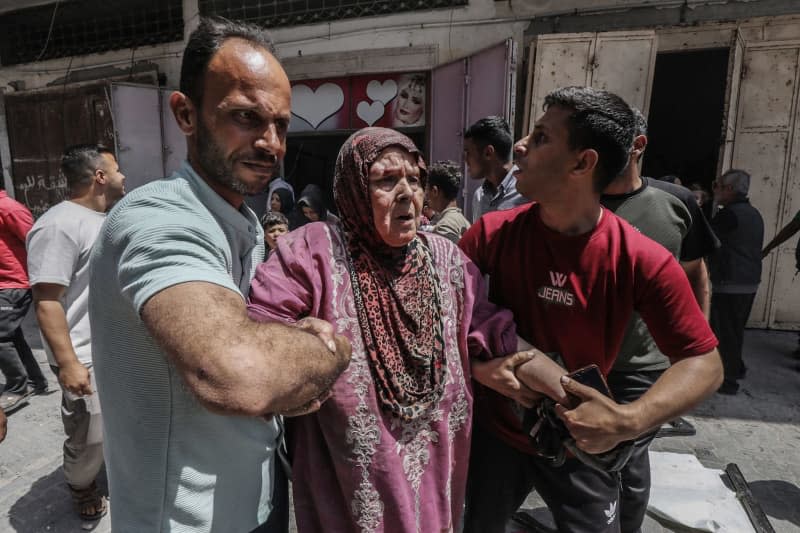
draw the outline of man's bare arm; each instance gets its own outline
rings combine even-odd
[[[275,323],[258,323],[248,318],[245,304],[241,297],[231,290],[207,282],[189,282],[168,288],[151,297],[143,306],[141,315],[145,325],[181,373],[189,387],[203,405],[215,412],[253,416],[294,411],[325,395],[339,375],[349,364],[350,346],[347,340],[337,335],[335,342],[336,352],[330,350],[318,336],[298,328]]]
[[[564,404],[569,401],[563,388],[560,382],[560,378],[568,373],[567,370],[562,367],[545,354],[537,349],[532,349],[528,352],[531,359],[516,368],[516,375],[520,382],[532,390],[549,397],[557,402]]]
[[[762,251],[762,259],[768,255],[772,250],[780,245],[792,236],[798,231],[800,231],[800,217],[796,217],[779,231],[777,235],[766,245]]]
[[[710,285],[707,267],[703,258],[699,258],[691,261],[681,261],[680,263],[690,283],[693,292],[700,308],[707,321],[710,313]]]
[[[80,396],[92,393],[91,382],[89,371],[77,358],[71,339],[65,310],[61,301],[66,290],[66,286],[50,283],[36,283],[32,289],[35,312],[40,329],[48,345],[59,368],[58,379],[62,386],[73,394]]]
[[[722,366],[718,352],[714,350],[704,355],[682,359],[674,363],[641,398],[629,404],[618,404],[598,391],[568,379],[562,381],[565,390],[581,399],[580,405],[572,410],[560,405],[555,408],[576,441],[579,448],[590,453],[600,453],[610,450],[620,442],[637,437],[686,412],[716,390],[722,382]]]

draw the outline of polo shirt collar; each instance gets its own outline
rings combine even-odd
[[[504,196],[506,192],[516,187],[516,179],[513,174],[518,168],[516,165],[512,165],[512,167],[501,182],[492,196],[492,199]],[[484,180],[482,187],[485,193],[489,194],[492,193],[492,184],[488,180]]]
[[[255,215],[249,207],[243,202],[240,208],[236,209],[209,186],[203,178],[199,176],[188,161],[184,161],[179,172],[188,182],[201,202],[213,213],[215,217],[243,233],[255,235],[260,227]]]

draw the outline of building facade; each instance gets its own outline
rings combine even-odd
[[[3,89],[0,126],[0,151],[6,188],[39,214],[66,194],[58,173],[58,158],[66,143],[102,141],[114,146],[131,187],[168,173],[185,157],[183,141],[166,105],[169,92],[177,86],[184,40],[203,14],[249,20],[270,27],[293,88],[293,116],[284,173],[297,189],[314,182],[329,192],[336,152],[347,135],[368,124],[401,128],[423,148],[428,160],[463,160],[463,128],[490,113],[507,117],[519,136],[531,128],[547,91],[562,85],[591,85],[615,91],[644,111],[650,122],[650,144],[644,160],[644,173],[656,177],[671,173],[707,188],[722,171],[739,166],[752,174],[751,199],[764,216],[768,240],[800,209],[800,111],[800,4],[792,0],[497,0],[131,0],[104,4],[98,0],[30,1],[0,3],[0,24],[7,36],[0,39],[0,85]],[[794,281],[793,239],[766,260],[762,283],[750,320],[752,326],[800,330],[800,284]],[[476,183],[466,183],[463,198],[466,212]],[[255,198],[250,205],[262,211],[267,198]]]

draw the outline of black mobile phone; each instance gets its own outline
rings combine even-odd
[[[612,399],[613,397],[605,378],[596,364],[591,364],[568,374],[568,377],[584,385],[591,387]],[[575,400],[575,404],[579,403],[579,401],[576,397],[572,396],[572,399]]]

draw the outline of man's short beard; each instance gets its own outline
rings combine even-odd
[[[265,191],[268,185],[254,189],[251,188],[236,176],[233,169],[233,163],[227,160],[221,148],[214,140],[210,131],[205,125],[203,120],[198,117],[197,140],[197,162],[207,177],[222,186],[242,195],[251,196],[257,195]]]

